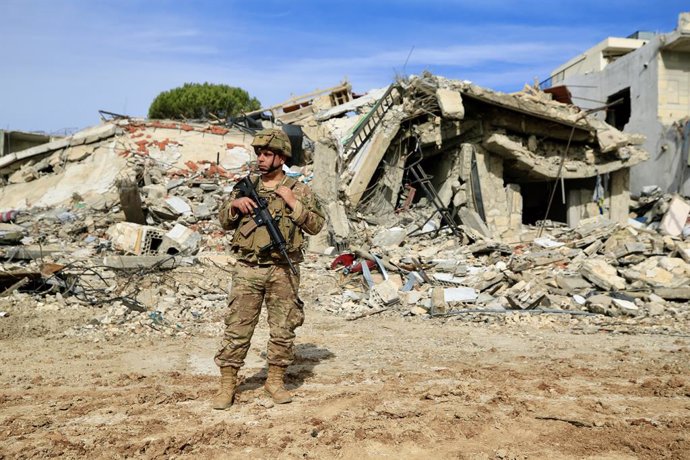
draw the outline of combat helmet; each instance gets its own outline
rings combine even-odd
[[[257,132],[251,144],[255,149],[262,148],[266,148],[279,151],[287,158],[292,158],[290,140],[286,133],[280,129],[274,128],[266,128],[268,129],[263,129]]]

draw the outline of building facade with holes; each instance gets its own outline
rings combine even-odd
[[[588,109],[611,104],[607,110],[599,112],[595,116],[624,131],[640,133],[646,136],[644,147],[650,154],[650,160],[632,168],[630,188],[633,193],[639,193],[645,185],[658,185],[665,191],[690,196],[690,13],[680,13],[676,30],[666,34],[638,32],[626,38],[609,38],[555,69],[544,86],[550,88],[566,87],[573,104]]]

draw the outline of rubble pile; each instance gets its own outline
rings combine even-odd
[[[551,228],[548,236],[536,237],[529,243],[507,244],[487,239],[465,246],[458,246],[451,235],[420,241],[396,241],[394,231],[388,234],[390,246],[374,246],[366,251],[360,250],[343,264],[342,256],[332,267],[340,273],[337,277],[340,292],[331,292],[331,299],[325,303],[327,310],[351,316],[397,304],[394,309],[403,313],[428,317],[475,313],[531,312],[536,313],[600,314],[612,317],[651,317],[669,315],[682,319],[690,319],[688,280],[690,276],[689,251],[690,243],[646,231],[641,232],[631,227],[623,227],[605,219],[592,219],[573,229],[562,227]],[[372,240],[385,241],[378,232]],[[388,283],[396,288],[388,293]],[[372,258],[374,263],[365,263]]]
[[[347,223],[361,216],[378,223],[389,222],[396,214],[420,203],[428,203],[430,212],[439,211],[438,215],[419,223],[438,227],[442,221],[464,225],[483,235],[503,239],[518,239],[523,224],[545,219],[564,221],[574,228],[581,219],[602,215],[622,224],[628,220],[629,191],[629,168],[647,159],[648,155],[640,146],[644,140],[642,136],[623,133],[577,108],[551,100],[549,95],[529,89],[517,94],[498,93],[466,82],[425,74],[394,82],[372,105],[370,99],[358,104],[359,98],[347,104],[347,113],[337,109],[323,110],[298,121],[304,132],[316,141],[314,157],[315,191],[327,201],[331,227],[331,243],[345,246],[355,234]],[[557,205],[549,206],[549,195],[557,179],[562,188]]]
[[[229,289],[227,272],[234,260],[223,254],[227,240],[217,221],[217,209],[237,180],[248,173],[253,158],[250,133],[218,126],[156,121],[149,122],[127,119],[117,119],[86,131],[99,133],[90,137],[83,133],[31,150],[17,171],[32,169],[33,173],[22,183],[13,171],[2,191],[2,206],[11,203],[14,207],[2,213],[5,223],[0,223],[0,306],[30,306],[28,299],[37,298],[34,307],[82,305],[96,307],[92,321],[72,333],[79,334],[98,331],[113,335],[128,333],[186,334],[191,330],[211,327],[214,331]],[[111,158],[118,159],[109,165],[113,172],[96,183],[89,182],[90,175],[78,175]],[[50,170],[34,167],[49,158],[63,166]],[[307,169],[295,166],[287,172],[300,180]]]
[[[457,318],[486,322],[554,318],[577,322],[619,319],[675,332],[687,330],[690,294],[690,206],[684,198],[650,186],[631,201],[628,187],[629,167],[646,159],[639,136],[624,134],[580,110],[551,100],[549,95],[528,88],[516,94],[497,93],[465,82],[424,74],[356,97],[345,83],[326,93],[269,108],[277,125],[288,122],[301,133],[299,161],[285,173],[311,185],[328,217],[326,229],[309,240],[309,255],[303,265],[303,294],[312,306],[352,319],[389,313],[426,318]],[[227,124],[140,120],[118,117],[72,136],[0,158],[0,221],[0,309],[53,305],[59,308],[93,307],[93,320],[69,332],[75,335],[93,335],[219,333],[234,260],[224,252],[230,238],[219,227],[217,211],[224,198],[253,165],[252,129],[231,120]]]

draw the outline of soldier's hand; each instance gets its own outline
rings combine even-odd
[[[276,194],[282,198],[286,203],[290,209],[294,209],[297,202],[297,199],[293,191],[289,188],[285,186],[280,186],[275,190]]]
[[[231,208],[235,209],[243,214],[251,214],[258,205],[250,198],[246,197],[242,197],[236,199],[231,202]]]

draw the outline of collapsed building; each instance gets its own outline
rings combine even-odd
[[[467,83],[424,73],[357,96],[346,83],[222,123],[144,120],[112,115],[96,126],[69,136],[0,157],[0,216],[13,224],[0,224],[0,298],[14,292],[72,296],[87,305],[111,304],[106,316],[97,321],[104,329],[133,319],[157,332],[165,323],[170,333],[221,307],[228,294],[221,276],[211,279],[202,274],[234,262],[223,250],[229,239],[219,227],[216,211],[236,182],[250,171],[255,160],[251,144],[255,130],[267,124],[282,126],[291,139],[295,159],[285,173],[311,185],[328,216],[327,228],[308,242],[312,254],[308,274],[317,287],[328,274],[318,255],[341,253],[329,266],[344,276],[319,298],[327,311],[372,313],[403,304],[404,314],[447,315],[453,306],[487,307],[492,311],[533,311],[536,307],[571,313],[653,315],[690,298],[690,291],[684,285],[690,272],[690,248],[678,236],[690,231],[686,222],[690,208],[681,197],[665,200],[647,196],[645,217],[661,219],[662,236],[629,217],[629,169],[647,158],[640,136],[621,132],[580,109],[554,101],[551,96],[529,87],[517,94],[502,94]],[[195,289],[158,272],[194,264],[202,280]]]
[[[300,127],[312,142],[304,160],[313,161],[316,193],[321,196],[338,228],[337,237],[347,236],[345,218],[359,213],[382,221],[424,199],[445,220],[468,225],[477,221],[482,233],[511,238],[520,234],[521,226],[549,218],[575,227],[581,219],[600,214],[619,222],[627,221],[629,201],[629,168],[647,159],[641,136],[625,134],[574,107],[554,102],[550,95],[536,91],[504,94],[484,89],[467,82],[448,80],[427,73],[356,98],[347,83],[319,92],[315,92],[257,112],[269,112],[278,124]],[[185,168],[188,161],[216,162],[214,172],[240,169],[251,162],[251,130],[228,126],[118,119],[65,138],[0,157],[0,175],[7,179],[1,193],[4,208],[21,208],[30,205],[55,205],[70,198],[73,193],[102,195],[120,177],[128,156],[145,155],[168,168]],[[559,197],[549,201],[555,187],[560,189]]]
[[[690,12],[679,13],[676,29],[668,33],[636,32],[626,37],[609,37],[553,70],[549,79],[542,83],[543,88],[560,93],[586,109],[606,102],[612,105],[611,110],[595,115],[623,131],[641,133],[647,137],[643,147],[652,155],[650,161],[641,166],[632,169],[631,184],[634,193],[639,193],[644,186],[657,185],[665,192],[690,193]]]
[[[550,95],[529,89],[518,94],[502,94],[465,82],[425,74],[402,81],[329,109],[311,112],[308,117],[292,118],[316,144],[314,152],[315,190],[327,201],[336,239],[347,239],[345,216],[365,216],[374,222],[389,222],[399,211],[425,200],[436,213],[437,223],[466,225],[486,236],[513,239],[519,236],[522,226],[548,219],[574,226],[582,219],[600,214],[620,223],[628,220],[630,167],[647,159],[647,153],[639,146],[645,141],[642,136],[626,134],[578,109],[552,100]],[[550,200],[555,187],[559,189],[558,198]]]
[[[248,133],[219,126],[174,122],[133,120],[126,118],[118,118],[79,132],[73,135],[0,157],[0,177],[4,178],[5,184],[0,191],[3,208],[23,210],[36,206],[55,206],[70,200],[75,193],[87,200],[101,201],[117,193],[115,185],[118,179],[124,179],[127,174],[140,174],[145,186],[162,179],[150,178],[146,171],[127,168],[128,164],[133,165],[137,159],[149,159],[165,171],[182,170],[197,162],[215,166],[208,174],[222,174],[242,168],[250,161],[250,145],[252,136]]]

